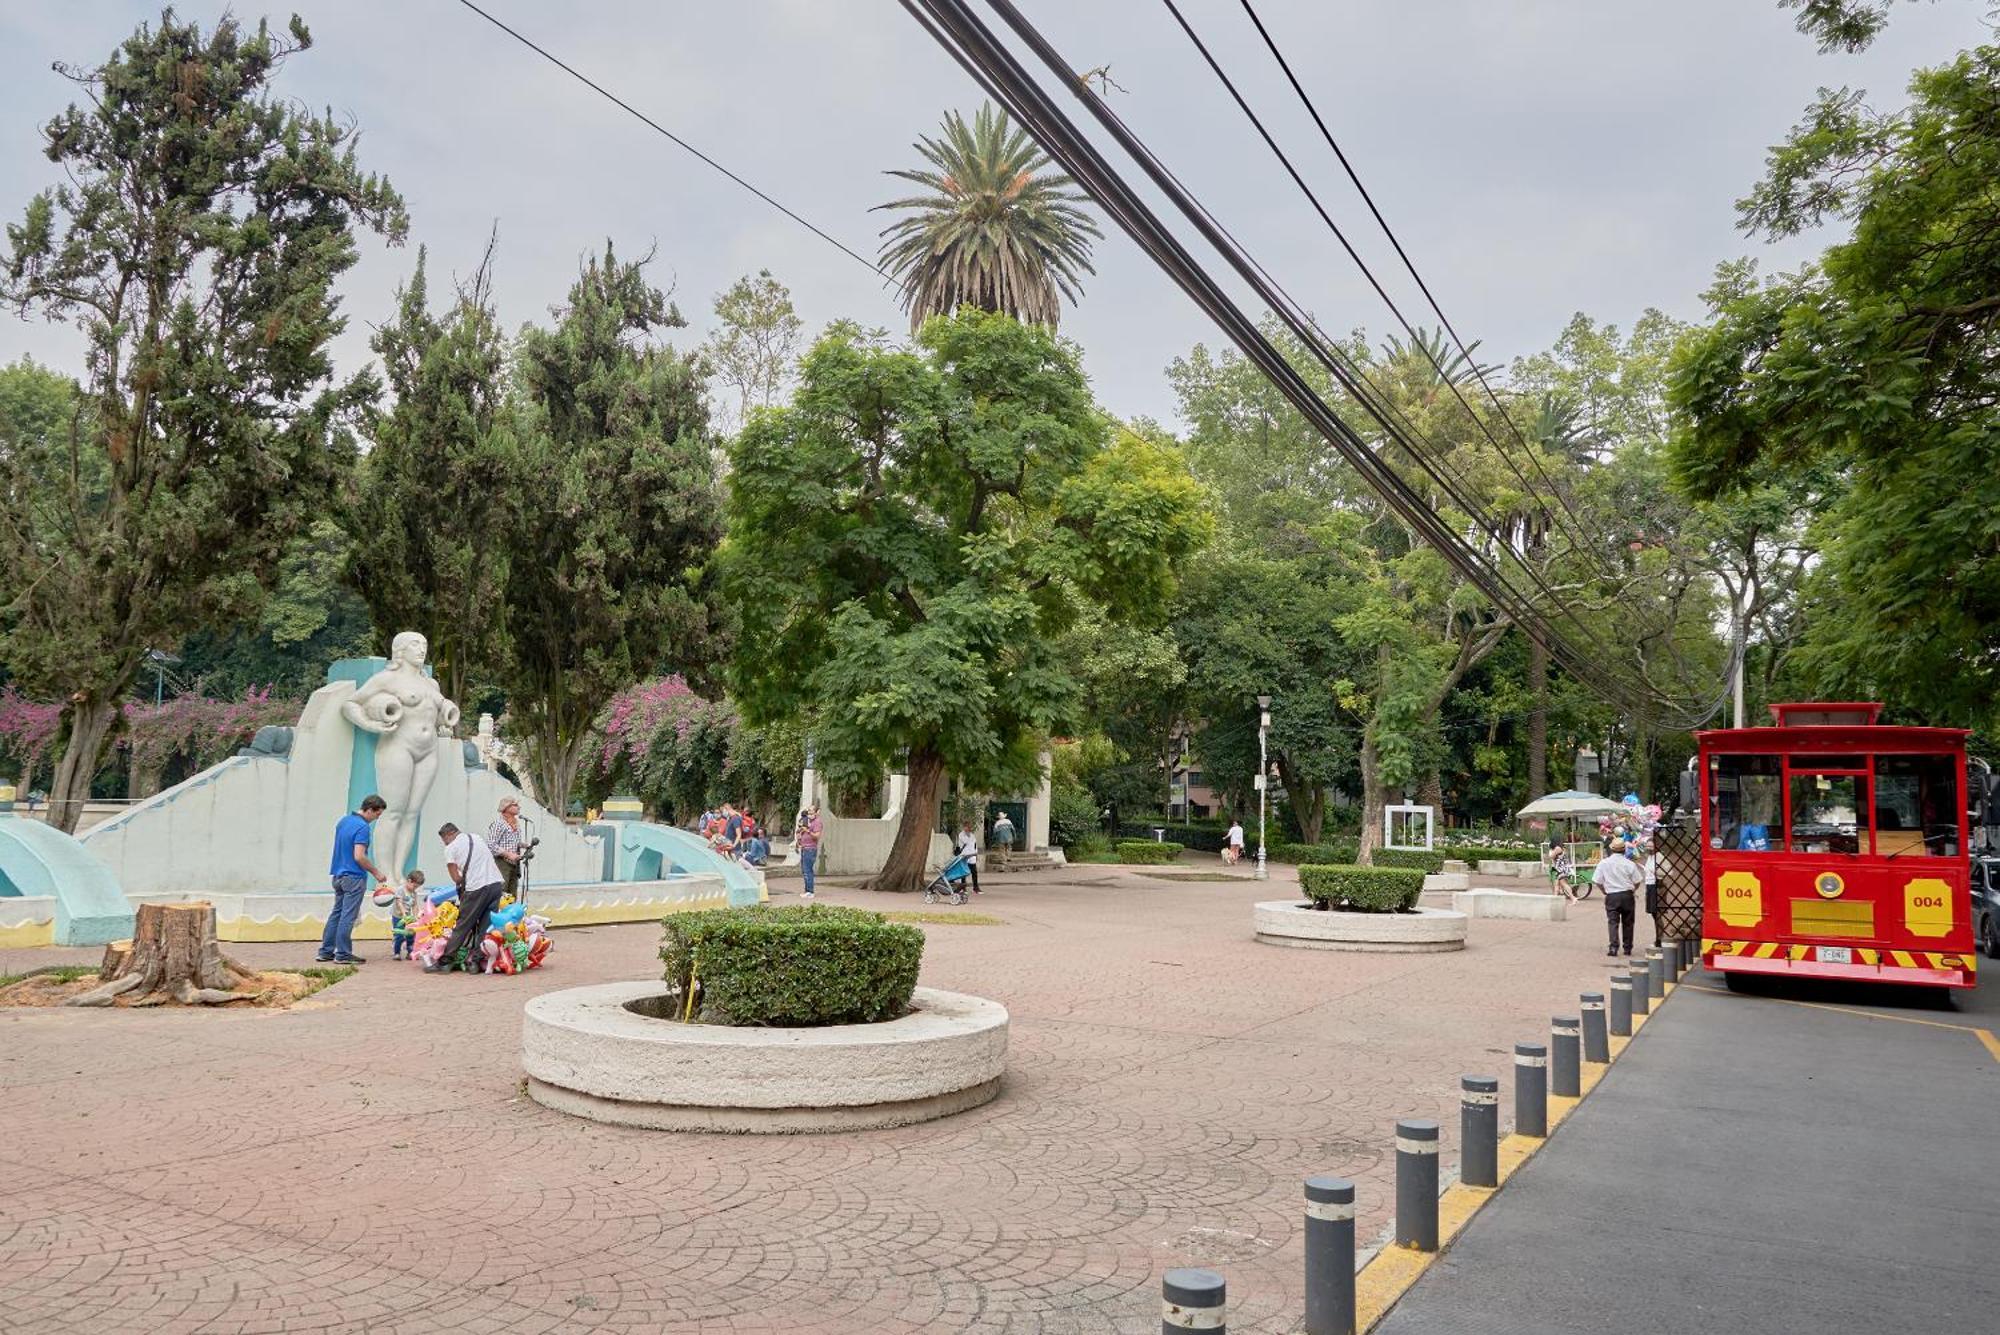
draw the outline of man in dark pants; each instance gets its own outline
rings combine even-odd
[[[357,810],[344,817],[337,825],[330,869],[334,900],[326,922],[316,963],[364,964],[365,960],[353,952],[352,931],[359,914],[367,877],[372,876],[379,885],[386,886],[388,878],[371,860],[372,826],[387,807],[383,797],[371,794],[364,798]]]
[[[454,824],[445,823],[438,834],[446,846],[447,870],[460,893],[457,926],[435,963],[425,965],[425,972],[448,972],[460,948],[471,946],[466,963],[466,972],[478,971],[479,945],[486,933],[489,920],[504,891],[504,880],[486,840],[470,832],[460,832]]]
[[[1630,845],[1620,841],[1595,870],[1594,883],[1603,891],[1609,938],[1608,956],[1615,957],[1621,953],[1621,928],[1622,932],[1622,952],[1628,959],[1632,956],[1636,909],[1636,893],[1642,881],[1642,871],[1630,855]]]

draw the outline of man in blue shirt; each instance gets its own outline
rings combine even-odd
[[[383,798],[372,794],[364,798],[357,812],[344,816],[337,825],[330,867],[334,900],[326,924],[316,962],[356,964],[365,963],[365,959],[354,954],[351,935],[359,914],[368,876],[385,888],[389,879],[371,860],[372,825],[387,807]]]

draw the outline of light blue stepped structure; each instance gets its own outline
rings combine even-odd
[[[617,829],[617,881],[656,881],[672,877],[705,873],[720,876],[725,883],[729,907],[753,906],[764,899],[764,884],[761,874],[714,850],[705,840],[690,831],[657,823],[635,820],[622,820],[607,810],[606,821]]]
[[[53,900],[52,944],[64,946],[95,946],[131,937],[135,913],[111,868],[74,837],[40,821],[7,813],[0,815],[0,902]]]

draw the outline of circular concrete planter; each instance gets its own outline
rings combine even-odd
[[[1253,918],[1256,940],[1271,944],[1314,949],[1413,953],[1455,951],[1465,948],[1468,915],[1454,910],[1421,907],[1409,913],[1369,913],[1314,910],[1309,904],[1286,901],[1256,903]]]
[[[915,989],[912,1014],[884,1023],[791,1029],[684,1024],[652,1016],[668,1008],[659,981],[606,984],[562,990],[536,997],[525,1008],[522,1047],[530,1097],[551,1108],[603,1122],[665,1130],[781,1133],[883,1128],[929,1120],[980,1106],[998,1093],[1005,1062],[1009,1018],[1004,1007],[987,999],[927,988]]]

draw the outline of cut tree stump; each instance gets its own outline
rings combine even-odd
[[[107,945],[99,976],[99,986],[64,1002],[68,1006],[105,1007],[123,999],[127,1005],[215,1004],[254,999],[257,993],[234,990],[240,981],[255,978],[257,973],[222,954],[217,939],[214,905],[205,902],[186,904],[143,903],[137,908],[133,940]]]

